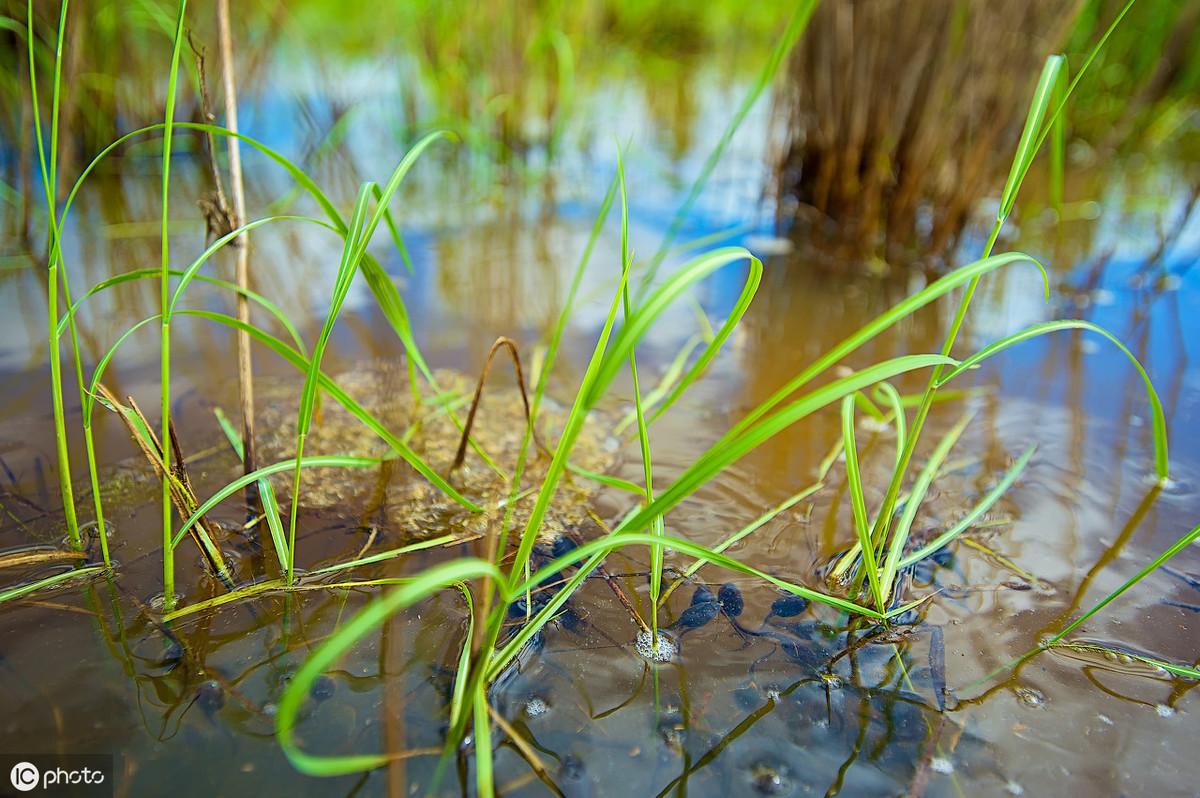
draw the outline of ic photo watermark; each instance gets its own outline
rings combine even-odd
[[[0,796],[86,796],[90,798],[113,795],[113,757],[109,755],[57,755],[8,754],[0,756]]]

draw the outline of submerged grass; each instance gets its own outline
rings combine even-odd
[[[1082,72],[1062,91],[1062,58],[1051,57],[1042,73],[983,257],[946,274],[847,337],[760,403],[664,487],[654,484],[649,429],[698,381],[738,326],[760,286],[763,264],[742,247],[723,247],[696,255],[656,284],[657,271],[677,224],[635,288],[628,232],[628,200],[621,156],[542,360],[516,467],[508,474],[474,442],[483,460],[510,485],[502,523],[489,531],[485,557],[460,557],[399,579],[346,581],[359,587],[393,585],[314,650],[285,688],[274,724],[279,744],[293,765],[308,775],[337,775],[380,767],[403,755],[392,753],[323,756],[302,749],[296,731],[310,686],[350,648],[396,613],[444,589],[461,590],[467,601],[469,626],[457,664],[449,714],[448,752],[473,729],[477,793],[493,795],[491,687],[611,552],[642,546],[649,550],[651,634],[658,634],[657,612],[677,586],[709,565],[744,574],[849,615],[884,623],[916,606],[897,590],[900,572],[968,530],[1019,478],[1035,451],[1030,446],[962,520],[915,551],[909,551],[909,532],[928,490],[972,418],[967,414],[944,435],[915,477],[910,469],[929,413],[945,385],[993,355],[1030,338],[1065,329],[1091,330],[1112,340],[1139,370],[1152,408],[1156,474],[1167,476],[1166,420],[1149,376],[1133,355],[1110,333],[1084,320],[1052,322],[1016,332],[960,360],[951,355],[981,277],[1011,265],[1040,263],[1021,253],[991,254],[1001,227],[1014,206],[1020,185]],[[170,619],[277,590],[319,589],[297,580],[297,528],[303,501],[301,473],[308,468],[369,468],[398,457],[464,510],[481,511],[481,503],[457,490],[386,426],[321,370],[345,297],[360,273],[408,354],[414,402],[422,402],[417,374],[444,397],[416,342],[403,299],[384,269],[367,251],[381,222],[386,222],[400,256],[407,254],[387,207],[417,159],[445,133],[434,132],[415,142],[383,185],[362,183],[348,222],[312,178],[283,156],[247,135],[214,125],[173,121],[185,3],[179,2],[164,122],[122,136],[85,167],[58,214],[51,194],[49,333],[62,492],[70,529],[77,529],[66,451],[61,376],[53,366],[64,329],[73,336],[76,311],[83,299],[126,281],[158,278],[161,312],[130,327],[101,358],[87,391],[79,377],[97,521],[102,515],[89,427],[102,376],[118,347],[139,329],[157,321],[161,329],[160,448],[163,500],[163,587]],[[825,460],[816,481],[711,549],[665,532],[668,513],[738,460],[816,412],[841,406],[844,456],[857,543],[833,570],[843,583],[823,591],[763,572],[724,553],[772,519],[822,487],[839,451]],[[270,349],[305,376],[297,414],[295,457],[251,470],[184,508],[181,525],[173,529],[172,490],[178,492],[170,452],[170,323],[177,316],[217,323]],[[247,222],[217,240],[184,271],[170,268],[167,209],[173,134],[178,127],[245,143],[283,168],[316,203],[326,218],[275,216]],[[60,229],[85,177],[121,143],[161,130],[164,147],[160,268],[137,270],[106,280],[72,304],[61,265]],[[198,272],[214,253],[255,227],[287,221],[315,223],[341,238],[341,253],[319,335],[309,350],[285,312],[265,297]],[[175,607],[174,547],[191,533],[205,546],[201,519],[220,503],[252,484],[258,486],[280,576],[180,608]],[[620,277],[543,476],[531,489],[522,483],[548,381],[597,238],[616,197],[621,201]],[[714,271],[743,267],[747,276],[726,321],[684,349],[654,392],[642,396],[636,351],[666,311]],[[612,530],[549,559],[534,551],[564,476],[571,470],[636,494],[638,502]],[[573,467],[571,454],[589,418],[627,366],[632,384],[633,412],[644,485]],[[848,356],[892,326],[957,289],[965,289],[941,352],[898,356],[848,373],[834,371]],[[320,396],[330,397],[390,447],[385,457],[304,454]],[[872,518],[867,509],[855,438],[857,409],[895,427],[897,448],[888,490]],[[179,305],[191,281],[206,280],[266,309],[287,332],[290,342],[240,318]],[[816,3],[802,3],[746,104],[740,107],[684,203],[692,203],[743,116],[806,25]],[[1052,647],[1200,535],[1199,526],[1121,587],[1037,649]],[[462,539],[441,537],[319,568],[313,576],[347,571]],[[562,583],[557,592],[502,641],[510,603],[554,581]],[[0,601],[12,600],[100,566],[93,565],[0,592]],[[663,591],[664,550],[695,558],[682,577]],[[902,397],[889,381],[922,370],[930,372],[921,397]],[[268,476],[292,475],[287,525]],[[514,504],[529,490],[537,495],[523,527],[513,523]],[[55,185],[53,133],[49,155],[41,154],[47,186]],[[248,444],[223,420],[231,444],[242,456]],[[62,278],[68,312],[60,320],[55,288]],[[457,398],[449,397],[440,407],[464,430],[454,413]],[[137,440],[154,441],[144,420],[138,422]]]

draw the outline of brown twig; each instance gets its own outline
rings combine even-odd
[[[246,222],[245,194],[240,155],[240,142],[236,135],[238,131],[237,95],[234,68],[233,44],[230,21],[229,0],[218,0],[217,10],[222,69],[226,126],[235,135],[228,137],[228,145],[235,224],[239,226]],[[238,370],[241,412],[243,425],[243,466],[248,475],[256,469],[256,461],[251,342],[248,332],[243,329],[237,333]],[[244,324],[250,325],[249,302],[245,292],[249,290],[249,237],[243,232],[234,242],[237,246],[236,280],[239,290],[237,301],[237,319]]]
[[[480,374],[466,422],[464,426],[456,456],[450,470],[452,472],[460,467],[464,460],[471,430],[480,402],[483,388],[491,369],[495,355],[502,348],[506,348],[511,355],[524,408],[527,423],[531,423],[530,403],[528,399],[522,365],[516,343],[511,339],[501,335],[491,346],[483,368]],[[540,449],[544,449],[534,429],[533,437],[535,443]]]

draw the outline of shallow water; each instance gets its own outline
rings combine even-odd
[[[1148,410],[1137,375],[1106,344],[1075,334],[1037,340],[994,360],[970,379],[987,393],[937,408],[930,430],[946,429],[967,409],[976,416],[913,528],[919,534],[946,527],[970,506],[1028,443],[1040,445],[1024,477],[948,560],[919,566],[908,594],[938,593],[916,623],[880,640],[822,607],[785,619],[767,617],[776,591],[736,576],[746,609],[680,634],[677,658],[653,668],[634,651],[635,624],[603,580],[590,579],[541,642],[492,692],[493,705],[527,738],[562,795],[709,795],[1040,795],[1071,791],[1098,794],[1179,794],[1200,775],[1193,753],[1197,711],[1190,684],[1130,663],[1078,652],[1043,654],[996,676],[996,670],[1113,589],[1195,523],[1200,509],[1200,461],[1190,443],[1200,431],[1200,375],[1188,353],[1198,331],[1200,227],[1191,222],[1163,248],[1155,231],[1185,213],[1183,177],[1130,167],[1100,201],[1103,215],[1050,228],[1031,219],[1005,247],[1020,247],[1048,261],[1056,290],[1044,304],[1036,271],[1022,266],[985,282],[964,337],[964,351],[1035,320],[1081,316],[1112,328],[1147,365],[1165,405],[1172,443],[1172,482],[1154,488]],[[319,780],[298,775],[277,750],[272,717],[283,686],[310,651],[373,597],[367,589],[271,595],[162,624],[146,608],[161,588],[157,492],[117,423],[102,414],[96,432],[108,482],[117,581],[42,593],[0,611],[0,752],[113,752],[121,795],[143,795],[169,783],[177,794],[417,794],[433,783],[453,665],[466,633],[462,598],[448,592],[397,615],[317,683],[297,731],[305,749],[326,754],[407,750],[411,755],[373,773]],[[403,289],[426,358],[437,367],[474,375],[497,334],[515,337],[527,358],[552,325],[616,158],[601,141],[562,156],[547,183],[483,193],[451,163],[420,164],[402,202],[403,231],[417,268],[410,275],[380,235],[375,250]],[[652,429],[656,482],[667,485],[730,425],[835,342],[921,285],[922,278],[832,278],[821,269],[822,255],[802,252],[767,257],[763,286],[743,324],[702,382]],[[61,540],[42,333],[40,274],[11,270],[2,283],[1,550]],[[668,530],[709,546],[809,483],[841,429],[836,412],[814,416],[755,451],[669,514]],[[442,512],[407,513],[409,475],[370,473],[305,506],[298,548],[305,569],[441,532]],[[74,290],[137,264],[156,264],[154,165],[134,158],[122,174],[101,178],[83,194],[68,245]],[[173,345],[177,423],[202,497],[237,474],[210,409],[236,407],[231,336],[191,320],[179,325]],[[620,97],[631,145],[632,246],[639,255],[653,253],[718,131],[688,119],[685,154],[672,160],[666,144],[645,133],[652,115],[629,85],[615,81],[595,90],[596,107]],[[840,465],[824,487],[732,549],[730,554],[778,576],[811,584],[854,536]],[[1084,627],[1079,637],[1182,663],[1196,661],[1199,594],[1187,581],[1161,570]],[[769,119],[762,103],[684,224],[680,241],[727,229],[729,241],[763,249],[771,218],[755,204],[765,181],[759,158]],[[293,313],[306,340],[314,340],[337,256],[336,241],[300,227],[276,227],[254,237],[256,284]],[[369,393],[405,390],[373,375],[398,374],[402,349],[360,284],[335,332],[327,371],[360,376]],[[559,407],[568,407],[616,279],[619,236],[611,218],[601,238],[549,392]],[[156,311],[154,286],[125,286],[91,302],[80,342],[92,363],[130,322]],[[850,366],[938,347],[954,308],[942,302],[859,350]],[[120,354],[109,386],[155,406],[157,340],[150,329]],[[681,302],[637,353],[651,385],[699,325]],[[870,507],[882,495],[895,441],[889,431],[859,430]],[[503,795],[551,793],[509,741],[496,751],[496,780]],[[263,418],[280,421],[299,380],[262,351]],[[730,268],[702,284],[695,299],[711,319],[721,319],[735,300],[745,274]],[[639,611],[649,601],[642,552],[611,556],[607,566]],[[359,570],[363,578],[405,575],[480,544],[472,540]],[[179,548],[180,589],[189,603],[215,593],[189,543]],[[597,448],[608,453],[609,427],[629,410],[629,381],[622,376],[598,418]],[[266,553],[235,532],[224,543],[243,579],[264,573]],[[706,110],[727,107],[743,91],[699,75],[685,86]],[[377,152],[368,122],[346,153],[367,177],[400,152]],[[189,220],[202,185],[197,162],[180,163],[173,208]],[[629,495],[607,490],[574,496],[611,525],[633,505]],[[288,189],[266,164],[250,162],[251,206],[261,207]],[[642,467],[626,432],[625,446],[592,464],[636,482]],[[243,125],[299,112],[300,99],[283,95],[249,108]],[[515,417],[511,380],[498,369],[482,407]],[[179,260],[201,251],[203,226],[180,224],[172,243]],[[440,784],[446,795],[474,790],[469,755]],[[269,142],[295,151],[305,144],[279,122],[263,128]],[[680,617],[693,592],[690,584],[674,593],[663,624]],[[194,306],[228,310],[226,298],[196,285]],[[229,530],[245,521],[235,501],[212,515]],[[1183,575],[1200,575],[1200,558],[1191,550],[1172,563]],[[577,511],[562,523],[585,538],[598,533]],[[457,443],[444,423],[429,450],[446,453]],[[496,450],[506,465],[516,456],[501,427]],[[1148,210],[1132,200],[1142,191],[1166,198]],[[732,577],[710,567],[700,573],[714,588]],[[967,235],[960,260],[969,261],[981,243]],[[5,572],[4,585],[44,572]],[[400,502],[373,503],[380,485]],[[596,108],[579,114],[581,129],[596,121]]]

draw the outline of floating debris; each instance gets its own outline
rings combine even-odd
[[[678,650],[674,641],[667,635],[660,630],[656,640],[653,631],[647,630],[638,631],[635,641],[635,648],[640,655],[651,662],[664,663],[673,659]]]
[[[1164,718],[1173,716],[1175,713],[1175,709],[1165,704],[1158,704],[1155,708],[1157,715]]]
[[[321,675],[315,679],[310,689],[310,696],[319,703],[332,698],[336,691],[336,684],[332,678],[326,675]]]
[[[941,757],[935,757],[930,760],[930,766],[933,771],[945,775],[951,775],[955,770],[953,762],[949,758]]]

